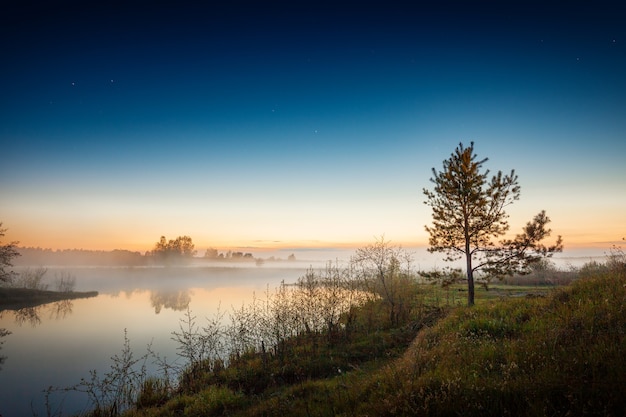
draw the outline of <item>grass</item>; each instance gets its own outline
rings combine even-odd
[[[569,288],[560,289],[543,298],[508,299],[486,302],[474,308],[460,307],[433,327],[422,332],[401,359],[372,376],[361,393],[361,401],[368,406],[361,408],[356,415],[445,415],[453,415],[462,410],[462,415],[514,415],[527,416],[560,415],[623,415],[626,408],[626,282],[624,274],[611,273],[576,282]]]
[[[352,318],[350,331],[338,331],[333,334],[304,334],[286,339],[280,349],[264,351],[251,350],[230,358],[227,364],[222,362],[200,363],[184,372],[175,389],[156,378],[145,382],[135,408],[124,413],[126,417],[187,416],[452,416],[515,416],[578,415],[621,416],[626,412],[626,276],[623,266],[619,269],[596,271],[565,287],[492,285],[489,290],[477,289],[476,307],[465,307],[466,295],[462,286],[451,286],[446,289],[431,285],[416,285],[405,289],[414,301],[410,316],[400,323],[390,324],[383,300],[371,300],[361,306]]]

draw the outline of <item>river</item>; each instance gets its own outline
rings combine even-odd
[[[80,382],[81,378],[89,379],[91,369],[102,375],[112,366],[111,357],[121,354],[126,334],[135,358],[147,353],[147,346],[171,362],[177,358],[177,343],[172,340],[172,332],[178,330],[180,322],[189,308],[201,326],[208,318],[213,318],[219,310],[226,313],[251,301],[254,295],[277,288],[282,280],[287,283],[294,282],[304,273],[308,265],[297,264],[286,267],[201,267],[179,268],[96,268],[48,269],[49,280],[57,273],[68,273],[76,277],[76,291],[99,291],[97,297],[52,303],[34,308],[17,311],[6,310],[0,313],[0,329],[5,328],[12,333],[3,338],[0,353],[5,359],[0,372],[0,416],[7,417],[62,415],[84,411],[88,405],[85,394],[56,392],[50,396],[50,411],[46,410],[44,390],[49,387],[68,387]],[[150,372],[158,373],[157,366],[148,360],[147,365]]]

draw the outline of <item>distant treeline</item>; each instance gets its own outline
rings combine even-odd
[[[127,250],[97,251],[92,250],[76,249],[55,250],[49,249],[27,247],[16,249],[21,256],[15,258],[13,262],[15,266],[38,265],[73,265],[78,266],[82,265],[97,266],[121,265],[128,266],[139,266],[146,265],[147,258],[139,252],[135,252]]]
[[[214,249],[208,249],[202,257],[190,256],[180,258],[169,256],[165,256],[157,251],[148,251],[143,254],[139,252],[119,249],[110,251],[75,249],[54,250],[35,247],[18,247],[17,252],[21,255],[13,259],[14,266],[53,266],[57,265],[70,266],[145,266],[169,264],[194,263],[201,263],[211,261],[218,261],[255,262],[259,267],[266,262],[281,261],[281,259],[272,257],[267,259],[256,258],[250,253],[228,251],[221,253]],[[296,256],[290,255],[287,260],[294,261]]]

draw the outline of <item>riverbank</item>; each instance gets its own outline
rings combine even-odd
[[[568,286],[557,288],[541,295],[501,296],[478,288],[475,307],[448,305],[436,308],[427,306],[434,297],[424,297],[411,320],[398,326],[384,326],[387,315],[381,298],[352,310],[351,320],[334,329],[334,333],[302,334],[285,339],[278,347],[231,356],[227,366],[223,362],[197,361],[182,374],[175,389],[164,380],[146,379],[134,407],[119,415],[126,417],[162,417],[174,415],[223,416],[309,416],[313,415],[442,416],[462,414],[468,416],[623,415],[626,407],[623,377],[626,366],[624,327],[626,320],[623,304],[626,294],[626,276],[621,268],[583,276]],[[411,299],[438,288],[422,286],[411,294]],[[96,410],[87,416],[101,415],[103,410]],[[375,328],[367,329],[368,323],[376,323]]]
[[[65,292],[20,288],[0,287],[0,311],[7,310],[16,310],[33,307],[53,302],[67,300],[94,297],[98,295],[98,291],[80,292]]]

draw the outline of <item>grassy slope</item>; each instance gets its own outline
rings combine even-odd
[[[0,311],[5,310],[14,310],[32,307],[52,302],[71,299],[92,297],[99,294],[96,292],[63,292],[40,290],[21,288],[12,288],[0,287]]]
[[[204,415],[277,416],[376,416],[409,415],[413,416],[492,415],[542,416],[551,415],[624,415],[626,409],[626,275],[621,272],[578,281],[570,287],[554,291],[545,297],[528,297],[485,300],[474,308],[459,307],[432,326],[421,331],[403,355],[397,359],[383,357],[325,379],[309,379],[250,396],[217,383],[200,389],[198,393],[175,396],[158,408],[130,411],[129,416]]]
[[[559,415],[623,415],[626,411],[626,279],[623,272],[580,281],[545,298],[517,299],[487,303],[472,309],[460,308],[432,328],[420,333],[404,357],[369,379],[366,388],[361,391],[360,398],[367,406],[359,409],[359,415],[509,415],[532,416]]]

